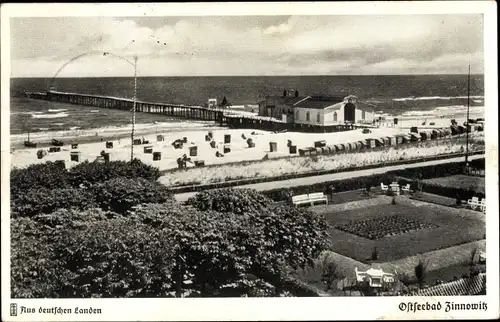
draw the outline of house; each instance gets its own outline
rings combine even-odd
[[[408,295],[412,296],[453,296],[476,295],[482,295],[486,294],[486,273],[480,273],[477,275],[465,278],[458,279],[458,280],[433,286],[423,289],[419,290],[414,293]]]
[[[208,104],[207,104],[209,108],[217,108],[217,99],[215,98],[209,98],[208,100]]]
[[[281,96],[268,96],[259,103],[259,116],[264,116],[276,118],[288,123],[315,125],[326,126],[350,123],[373,123],[374,117],[374,110],[369,104],[359,101],[357,97],[352,95],[348,96],[300,96],[298,91],[291,89],[284,90]]]
[[[309,96],[299,101],[294,104],[294,122],[301,124],[321,125],[324,126],[351,123],[373,123],[374,117],[374,109],[369,105],[363,102],[360,102],[356,96],[351,95],[345,97],[339,96],[335,97],[313,96]]]
[[[299,96],[299,92],[297,90],[289,89],[288,90],[284,90],[282,95],[278,96],[266,96],[264,100],[263,100],[258,103],[259,109],[259,116],[268,117],[272,117],[289,123],[293,122],[293,105],[298,102],[305,98],[304,96]]]
[[[366,271],[358,271],[357,266],[355,269],[356,279],[358,284],[365,284],[371,288],[384,288],[391,287],[395,282],[395,274],[384,272],[379,266],[378,268],[372,267]]]

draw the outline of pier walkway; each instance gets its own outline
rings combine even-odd
[[[235,129],[257,129],[269,131],[284,131],[318,133],[326,133],[344,131],[360,128],[371,127],[367,125],[346,124],[326,126],[290,123],[267,117],[244,115],[239,114],[224,108],[214,108],[192,105],[136,101],[135,112],[161,114],[167,116],[185,118],[194,120],[213,121],[219,125]],[[63,103],[102,108],[116,109],[126,111],[132,111],[134,107],[134,100],[130,99],[108,96],[94,95],[55,91],[51,90],[47,92],[25,92],[25,96],[29,98],[46,100]]]

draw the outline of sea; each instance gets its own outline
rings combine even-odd
[[[256,112],[258,101],[267,95],[280,95],[284,89],[298,90],[300,95],[321,95],[325,96],[354,95],[362,101],[372,104],[379,115],[413,115],[422,116],[438,114],[453,115],[454,111],[463,111],[467,103],[467,95],[468,75],[375,75],[373,76],[266,76],[190,77],[139,77],[137,85],[137,98],[142,101],[168,103],[198,105],[206,103],[209,98],[215,98],[220,102],[225,96],[228,102],[247,111]],[[134,79],[126,77],[116,78],[10,78],[10,128],[11,134],[42,131],[56,131],[130,125],[131,112],[29,99],[22,96],[25,91],[43,92],[52,87],[58,91],[132,98]],[[470,100],[471,112],[476,108],[484,108],[484,75],[470,75]],[[136,123],[141,124],[160,122],[191,122],[160,115],[152,115],[145,113],[137,113]]]

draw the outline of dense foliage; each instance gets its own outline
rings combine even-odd
[[[160,176],[160,171],[156,168],[145,164],[136,158],[132,162],[119,161],[115,161],[103,163],[85,161],[70,169],[69,173],[70,175],[71,184],[76,187],[79,187],[80,185],[89,186],[96,183],[102,182],[119,177],[134,178],[143,178],[152,181],[156,181]]]
[[[42,188],[52,189],[59,188],[66,188],[69,184],[69,176],[67,171],[64,166],[60,163],[48,161],[48,162],[41,164],[35,164],[31,165],[26,168],[15,168],[10,171],[10,187],[11,195],[15,196],[28,190]]]
[[[11,196],[11,217],[24,216],[31,216],[44,213],[50,213],[58,209],[65,208],[87,209],[94,206],[94,192],[88,189],[62,188],[51,189],[39,187],[35,189],[29,189],[14,196]]]
[[[163,203],[173,199],[172,195],[166,187],[159,183],[141,178],[130,179],[122,177],[118,177],[93,186],[97,203],[103,210],[111,210],[118,213],[124,214],[135,206],[144,203]]]
[[[190,198],[186,203],[202,211],[209,210],[224,212],[232,212],[237,214],[241,214],[251,212],[258,212],[264,210],[272,204],[272,200],[252,189],[220,189],[201,192]]]
[[[214,194],[204,199],[199,197],[193,200],[212,200],[211,204],[220,209],[216,211],[200,202],[193,202],[204,209],[200,210],[190,205],[180,205],[170,199],[165,203],[140,204],[126,216],[97,209],[82,211],[62,209],[52,213],[12,219],[12,297],[129,297],[214,296],[274,296],[287,293],[283,289],[290,289],[296,294],[309,296],[312,292],[291,281],[288,275],[290,269],[310,264],[326,246],[326,225],[322,218],[307,210],[285,206],[271,207],[268,199],[253,191],[246,191],[247,195],[262,202],[255,208],[251,202],[233,202],[234,209],[221,208],[221,200],[235,200],[241,197],[240,192],[229,190],[222,194]],[[127,205],[135,198],[120,194],[127,184],[122,177],[100,185],[101,201],[106,198],[125,200]],[[123,210],[119,203],[108,208],[114,210]],[[119,193],[104,196],[108,188]]]

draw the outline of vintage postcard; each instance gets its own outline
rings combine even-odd
[[[295,320],[488,319],[499,318],[498,211],[498,90],[496,2],[486,1],[428,2],[344,2],[72,4],[7,4],[1,6],[2,321],[96,321]]]

